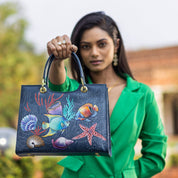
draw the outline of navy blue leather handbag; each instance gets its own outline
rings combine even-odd
[[[109,116],[108,93],[107,88],[105,84],[86,84],[82,68],[78,56],[74,53],[72,53],[72,58],[75,59],[79,67],[81,79],[81,83],[78,89],[72,92],[56,92],[51,90],[48,86],[48,77],[50,66],[54,58],[54,54],[50,56],[47,61],[44,69],[42,85],[22,85],[21,90],[20,106],[18,124],[16,146],[16,154],[20,156],[39,156],[46,155],[44,156],[52,155],[50,156],[59,155],[98,155],[111,156],[110,126]]]

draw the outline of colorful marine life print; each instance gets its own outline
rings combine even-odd
[[[63,116],[59,115],[55,115],[45,114],[45,116],[47,116],[49,120],[49,123],[45,122],[42,122],[42,128],[44,129],[48,129],[49,127],[49,130],[47,134],[42,137],[45,137],[51,136],[54,135],[57,131],[61,130],[59,131],[64,131],[64,129],[66,129],[69,125],[69,121],[64,118]]]
[[[26,116],[22,118],[21,125],[21,129],[24,131],[30,131],[35,135],[32,135],[28,137],[26,142],[27,146],[31,149],[43,146],[45,145],[43,138],[44,137],[46,137],[51,136],[55,134],[59,131],[64,132],[65,129],[69,126],[71,119],[78,120],[92,121],[91,120],[91,118],[95,117],[97,114],[98,110],[98,106],[90,103],[87,103],[83,105],[78,109],[77,113],[73,111],[74,106],[73,99],[70,99],[70,98],[69,94],[66,98],[66,102],[63,107],[59,99],[63,97],[63,93],[59,98],[55,98],[54,94],[50,95],[48,99],[40,98],[40,93],[38,93],[38,97],[36,93],[35,96],[35,100],[39,107],[43,107],[45,105],[47,113],[48,114],[43,114],[48,118],[48,122],[42,122],[42,128],[36,128],[36,127],[38,120],[36,116],[32,114],[26,115]],[[89,144],[92,145],[92,140],[93,136],[95,136],[102,139],[102,140],[106,140],[102,135],[95,131],[97,124],[97,123],[88,128],[80,124],[79,123],[80,128],[84,131],[80,134],[72,138],[73,140],[68,139],[64,137],[60,137],[55,140],[53,138],[51,141],[54,148],[63,150],[65,149],[74,142],[74,140],[80,139],[86,137],[87,137]],[[31,111],[27,101],[26,107],[24,107],[26,111],[30,112]],[[41,134],[45,132],[48,131],[42,136],[38,136]],[[43,129],[43,131],[39,130]]]
[[[33,131],[30,131],[35,135],[33,135],[29,137],[28,136],[27,142],[26,142],[28,147],[32,149],[32,148],[44,146],[45,144],[43,140],[39,135],[46,131],[47,130],[44,130],[40,132],[41,128],[38,127],[38,128]]]
[[[38,120],[36,116],[34,115],[28,114],[30,115],[27,115],[24,117],[23,118],[21,121],[21,129],[24,131],[28,131],[35,130],[36,129],[36,125]]]
[[[78,120],[82,120],[91,121],[87,118],[91,117],[95,117],[98,111],[98,106],[96,105],[93,106],[91,103],[87,103],[85,104],[79,108],[78,113],[77,111],[75,119]]]
[[[93,136],[95,136],[102,139],[102,140],[106,141],[106,137],[105,139],[102,135],[95,131],[97,124],[96,122],[94,125],[93,125],[89,128],[86,127],[80,124],[79,123],[80,128],[84,131],[82,133],[77,136],[76,136],[72,138],[73,140],[80,139],[84,137],[87,137],[89,144],[92,145],[92,140]]]
[[[47,112],[52,115],[62,115],[62,106],[60,101],[56,101],[56,102],[47,108]]]
[[[37,135],[34,135],[30,136],[27,140],[27,146],[32,149],[32,148],[44,146],[45,145],[43,139],[39,136]]]
[[[70,101],[70,97],[68,94],[68,97],[66,97],[67,104],[65,105],[64,106],[63,111],[63,115],[69,122],[70,120],[75,118],[75,112],[73,112],[73,110],[74,104],[72,98]]]
[[[53,138],[52,141],[52,143],[53,147],[59,149],[63,149],[63,150],[67,148],[67,147],[75,141],[67,139],[64,137],[59,137],[55,142]]]

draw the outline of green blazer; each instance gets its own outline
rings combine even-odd
[[[165,160],[167,144],[167,136],[165,135],[163,126],[155,99],[154,95],[150,88],[144,84],[137,82],[127,75],[126,76],[127,84],[120,96],[114,108],[110,118],[111,135],[112,153],[112,157],[102,156],[69,156],[60,161],[58,164],[64,167],[62,178],[131,178],[148,178],[163,170],[165,164]],[[79,83],[67,77],[65,83],[59,86],[54,85],[50,83],[49,87],[53,90],[59,91],[72,91],[78,89]],[[139,137],[142,141],[142,147],[141,151],[142,155],[138,160],[134,160],[134,147]],[[92,83],[90,79],[88,83]]]

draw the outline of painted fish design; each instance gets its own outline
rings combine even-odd
[[[67,146],[68,146],[74,142],[75,141],[67,139],[64,137],[59,137],[55,142],[53,138],[52,140],[52,144],[54,148],[61,149],[63,150],[67,148]]]
[[[51,136],[54,135],[57,131],[61,130],[59,131],[64,131],[69,125],[69,121],[64,118],[63,116],[59,115],[55,115],[45,114],[45,116],[47,116],[49,120],[49,123],[45,122],[42,122],[42,128],[44,129],[48,129],[49,127],[49,130],[47,134],[42,137],[45,137]]]
[[[85,104],[79,108],[78,113],[77,111],[75,119],[78,120],[82,120],[91,121],[87,118],[91,117],[95,117],[98,111],[98,106],[96,105],[93,106],[91,103],[87,103]]]

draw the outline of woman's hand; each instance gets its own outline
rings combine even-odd
[[[63,60],[69,57],[70,57],[72,51],[75,52],[76,52],[78,48],[75,45],[71,44],[71,40],[70,39],[67,35],[62,35],[64,36],[58,36],[47,43],[47,50],[49,55],[53,54],[57,60],[58,59]]]

